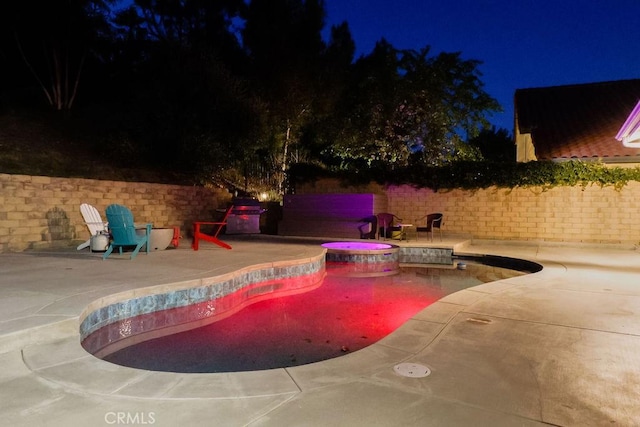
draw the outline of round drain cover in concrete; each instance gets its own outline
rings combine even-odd
[[[431,371],[429,368],[423,365],[412,363],[402,363],[395,366],[394,370],[397,374],[405,377],[416,378],[421,378],[430,375]]]

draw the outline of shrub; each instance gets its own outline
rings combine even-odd
[[[316,169],[310,174],[311,169],[299,165],[291,170],[290,182],[306,182],[323,177],[337,177],[346,185],[368,182],[376,182],[381,184],[410,185],[420,188],[430,188],[434,190],[447,189],[462,189],[471,190],[492,187],[504,188],[527,187],[540,187],[546,189],[558,186],[581,186],[585,187],[589,185],[610,186],[620,189],[630,181],[640,181],[640,167],[627,168],[607,166],[600,162],[585,162],[573,160],[564,162],[541,161],[524,163],[476,162],[458,162],[439,167],[416,165],[404,168],[389,169],[381,165],[356,171],[329,171]],[[304,169],[304,174],[297,174]]]

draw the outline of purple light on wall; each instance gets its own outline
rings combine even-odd
[[[388,249],[392,247],[391,245],[382,243],[355,242],[354,242],[331,242],[322,244],[321,246],[327,249],[342,250],[373,250]]]

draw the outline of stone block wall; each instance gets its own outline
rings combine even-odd
[[[640,207],[640,182],[631,182],[618,191],[610,187],[556,187],[547,190],[520,188],[510,190],[493,188],[473,191],[457,190],[435,192],[429,189],[418,189],[408,186],[391,186],[386,188],[378,185],[345,188],[332,180],[322,180],[314,184],[299,187],[296,194],[331,193],[373,193],[387,198],[388,209],[406,222],[414,222],[417,218],[432,212],[442,212],[444,216],[443,232],[481,239],[636,245],[640,243],[640,222],[637,218]],[[153,222],[155,227],[180,226],[184,237],[190,237],[192,221],[212,218],[214,209],[225,207],[231,196],[226,190],[184,186],[0,174],[0,252],[19,251],[41,247],[68,246],[85,241],[89,235],[79,210],[80,203],[92,204],[104,215],[105,208],[113,202],[128,206],[132,210],[136,222]]]
[[[518,188],[510,190],[493,188],[473,191],[456,190],[435,192],[429,189],[418,189],[408,186],[388,187],[387,192],[389,210],[408,222],[432,212],[440,212],[444,214],[443,232],[468,235],[478,239],[485,239],[632,245],[640,243],[640,222],[637,218],[640,207],[640,182],[631,182],[620,190],[609,187],[590,186],[586,187],[556,187],[544,191],[540,189]]]
[[[53,177],[0,174],[0,252],[11,252],[44,247],[69,246],[86,241],[90,236],[79,209],[81,203],[89,203],[96,207],[106,221],[105,210],[108,205],[114,203],[122,204],[130,208],[136,222],[152,222],[155,227],[180,226],[184,238],[191,232],[191,223],[195,220],[211,219],[216,208],[225,207],[231,196],[226,190],[191,186],[184,186]]]
[[[317,181],[296,185],[296,194],[315,194],[338,193],[369,193],[382,195],[386,195],[386,190],[385,186],[373,182],[368,184],[347,186],[341,185],[340,181],[336,179],[322,179]]]

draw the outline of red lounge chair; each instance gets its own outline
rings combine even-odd
[[[227,249],[232,249],[232,247],[226,243],[221,241],[217,237],[221,230],[226,224],[227,219],[234,206],[230,206],[226,211],[221,222],[201,222],[203,221],[193,222],[193,240],[192,247],[196,252],[199,248],[199,241],[204,240],[218,245]],[[214,229],[213,234],[206,234],[201,231],[201,225],[213,225]]]

